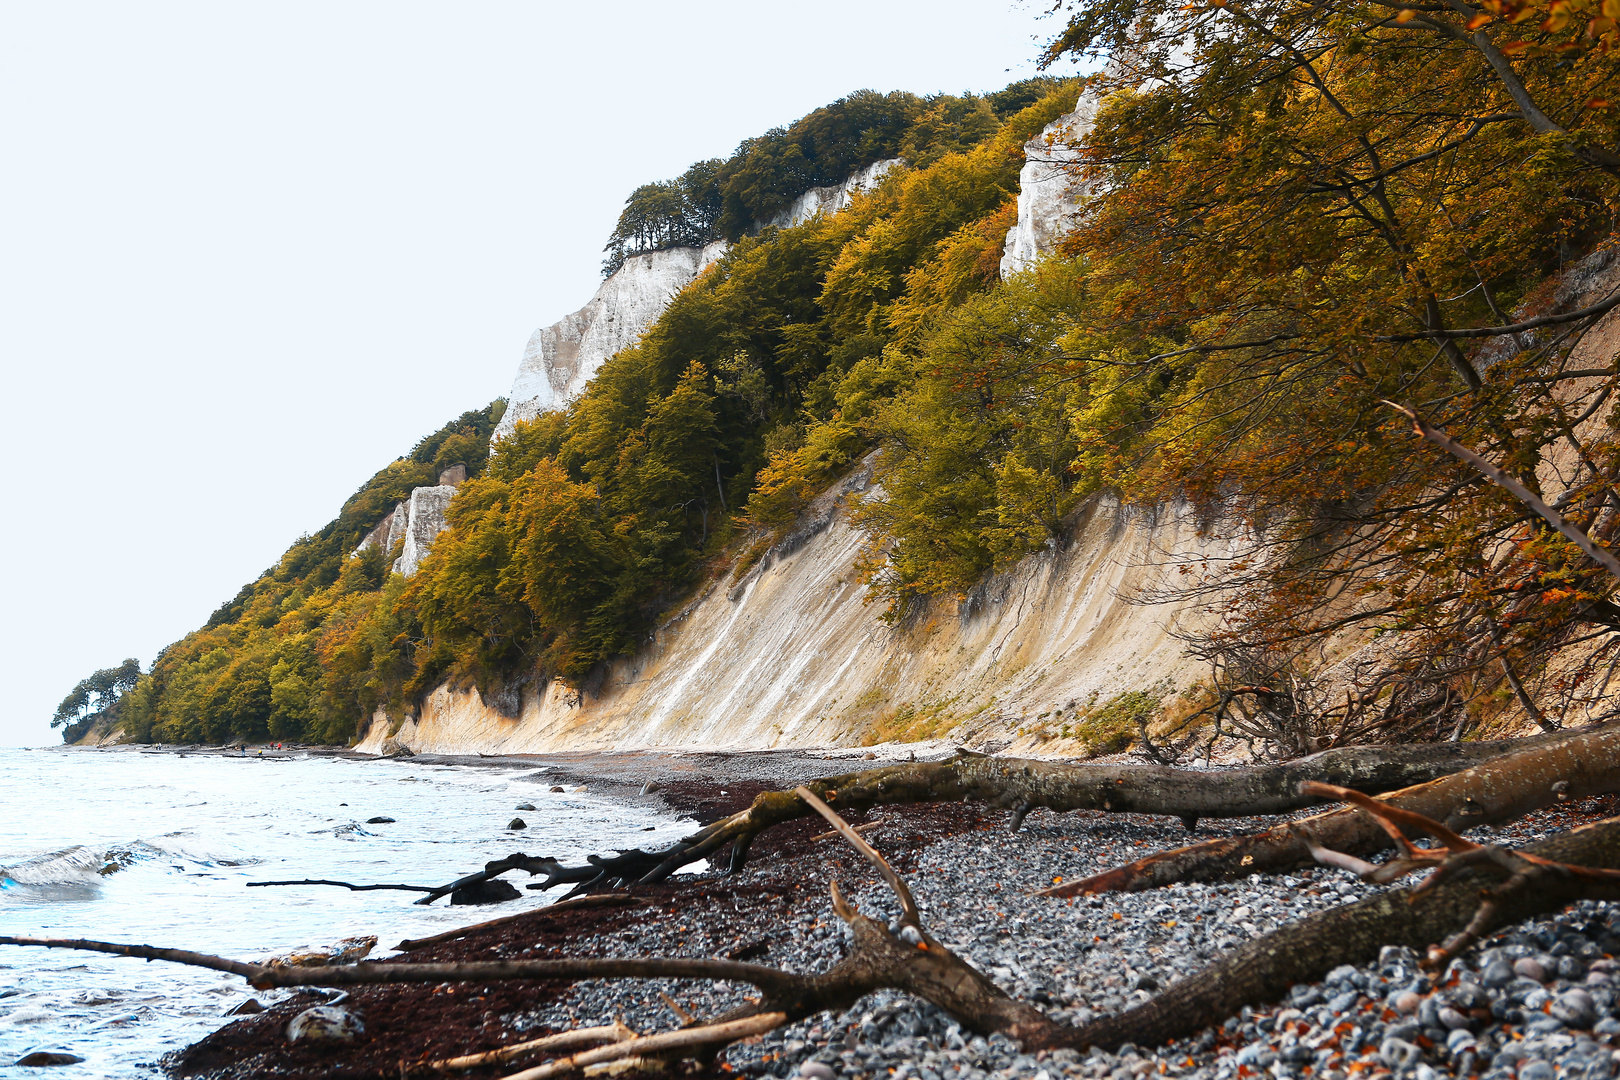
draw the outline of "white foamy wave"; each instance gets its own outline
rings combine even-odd
[[[100,876],[110,864],[107,850],[80,845],[0,866],[0,878],[22,885],[52,885],[90,883]]]
[[[58,1016],[56,1010],[34,1005],[27,1005],[8,1013],[0,1016],[0,1024],[9,1024],[13,1025],[46,1022],[54,1019]]]

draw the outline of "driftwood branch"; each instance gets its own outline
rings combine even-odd
[[[409,1070],[416,1073],[460,1071],[488,1066],[509,1064],[557,1050],[563,1050],[605,1042],[622,1042],[636,1037],[636,1033],[624,1024],[617,1022],[611,1025],[572,1030],[480,1053],[426,1062]]]
[[[920,917],[916,903],[906,884],[883,857],[837,814],[806,787],[801,786],[795,789],[796,794],[833,825],[835,832],[842,836],[864,857],[877,868],[897,898],[902,908],[901,925],[920,927]]]
[[[1301,781],[1316,780],[1371,793],[1391,791],[1449,775],[1488,760],[1570,736],[1564,731],[1529,738],[1461,743],[1336,748],[1284,763],[1203,772],[1156,765],[1107,765],[984,756],[964,751],[942,762],[912,762],[820,779],[804,786],[834,809],[865,810],[881,805],[969,800],[1012,811],[1016,822],[1037,807],[1056,812],[1088,810],[1173,816],[1192,826],[1201,818],[1223,818],[1285,812],[1314,805],[1318,801],[1298,793]],[[713,856],[731,844],[730,870],[741,869],[751,840],[764,830],[815,812],[794,790],[761,793],[749,808],[707,826],[659,853],[632,852],[642,861],[619,869],[627,883],[662,881],[687,864]]]
[[[430,893],[435,891],[433,887],[398,884],[380,884],[358,885],[341,881],[321,879],[302,879],[298,880],[260,881],[247,883],[247,887],[306,886],[323,886],[340,887],[353,891],[377,891],[388,890]]]
[[[541,908],[474,924],[421,939],[405,939],[395,947],[400,952],[410,951],[465,937],[471,934],[517,921],[540,917],[548,917],[583,908],[638,905],[642,902],[624,893],[609,893],[559,901]]]
[[[631,1039],[578,1054],[506,1076],[503,1080],[545,1080],[591,1065],[632,1057],[697,1047],[720,1047],[737,1040],[769,1031],[787,1022],[786,1013],[771,1012],[701,1027],[691,1028]]]
[[[1549,876],[1577,879],[1588,884],[1620,887],[1620,870],[1584,867],[1496,845],[1481,845],[1465,839],[1439,822],[1418,813],[1375,800],[1356,792],[1315,783],[1311,794],[1340,799],[1372,815],[1395,841],[1401,855],[1382,865],[1362,864],[1357,873],[1367,881],[1384,884],[1428,867],[1433,871],[1411,891],[1409,899],[1416,900],[1444,880],[1470,868],[1494,868],[1506,874],[1508,880],[1497,886],[1480,890],[1480,905],[1467,925],[1438,945],[1431,945],[1423,964],[1438,971],[1494,925],[1503,903],[1516,893],[1541,886]],[[1425,833],[1440,841],[1440,848],[1419,848],[1408,839],[1403,830]],[[1319,848],[1312,852],[1328,865],[1341,865],[1337,853]]]

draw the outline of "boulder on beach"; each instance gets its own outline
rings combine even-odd
[[[384,741],[380,749],[380,756],[387,757],[411,757],[415,756],[413,751],[396,737],[391,737]]]
[[[478,905],[500,903],[519,898],[521,894],[519,890],[509,882],[498,879],[490,879],[465,885],[451,893],[450,901],[451,905]]]
[[[269,967],[315,967],[356,962],[369,954],[379,941],[374,934],[344,939],[330,946],[301,950],[268,959],[263,964]]]
[[[344,1043],[354,1041],[365,1032],[364,1025],[357,1015],[347,1009],[331,1006],[314,1006],[296,1015],[290,1022],[287,1029],[288,1042],[327,1043]]]
[[[84,1058],[70,1053],[55,1051],[34,1051],[23,1056],[15,1062],[15,1066],[30,1067],[39,1067],[68,1065],[84,1062]]]
[[[526,822],[521,818],[513,818],[508,824],[507,828],[510,830],[521,830],[527,828]]]

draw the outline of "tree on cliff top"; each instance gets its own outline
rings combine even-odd
[[[79,682],[57,707],[51,723],[52,729],[66,727],[64,741],[71,742],[83,736],[89,724],[112,708],[124,694],[135,686],[141,674],[138,659],[129,658],[116,667],[99,670]]]

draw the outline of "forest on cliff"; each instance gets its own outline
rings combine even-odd
[[[901,621],[919,601],[956,594],[1058,538],[1086,500],[1109,494],[1144,509],[1182,502],[1248,545],[1242,558],[1186,575],[1214,617],[1190,647],[1211,662],[1214,710],[1294,753],[1353,740],[1463,736],[1510,712],[1553,727],[1566,707],[1603,698],[1615,658],[1614,582],[1571,540],[1468,464],[1421,440],[1387,402],[1406,403],[1529,487],[1599,543],[1620,526],[1616,444],[1608,406],[1617,373],[1596,325],[1613,301],[1588,295],[1608,274],[1620,163],[1610,5],[1517,6],[1097,4],[1077,10],[1045,59],[1106,58],[1091,77],[1033,80],[984,97],[857,93],[631,197],[609,245],[609,269],[634,252],[727,236],[733,246],[571,404],[488,446],[503,403],[459,418],[371,479],[322,533],[305,538],[194,633],[170,646],[119,703],[119,723],[140,740],[349,740],[379,707],[396,716],[446,680],[497,699],[553,679],[590,692],[610,658],[634,651],[668,610],[706,581],[735,574],[760,555],[820,490],[876,447],[881,490],[855,510],[871,539],[863,568],[884,617]],[[1097,114],[1071,171],[1088,195],[1058,253],[1003,281],[998,269],[1029,141],[1085,91]],[[443,533],[414,577],[388,576],[386,552],[349,553],[398,498],[454,461],[469,466]],[[890,156],[907,162],[844,211],[790,228],[756,227],[806,189]],[[1342,701],[1325,700],[1319,672],[1346,637],[1382,643]]]

